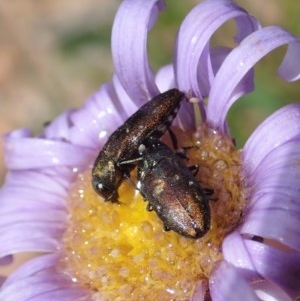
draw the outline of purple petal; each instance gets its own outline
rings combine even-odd
[[[299,185],[300,177],[300,172],[298,164],[300,158],[299,147],[299,140],[295,139],[284,144],[274,149],[270,154],[265,157],[253,174],[250,186],[252,188],[252,192],[250,206],[250,212],[257,210],[264,212],[268,212],[267,209],[281,209],[285,212],[292,212],[295,216],[296,220],[300,212],[300,205],[299,201],[300,191]],[[286,220],[278,225],[285,226]],[[290,239],[294,239],[293,235]],[[288,227],[286,231],[290,230]]]
[[[199,98],[206,97],[214,78],[214,74],[212,69],[209,48],[209,42],[211,37],[217,29],[230,19],[234,19],[237,23],[237,27],[239,31],[236,38],[237,42],[241,41],[245,36],[259,28],[257,21],[245,11],[230,1],[226,0],[221,0],[217,1],[204,1],[196,6],[185,18],[181,26],[178,34],[175,61],[176,71],[178,86],[181,90],[188,92],[192,90],[194,95]]]
[[[183,130],[191,129],[195,127],[195,123],[194,118],[190,118],[192,117],[194,113],[193,105],[190,103],[185,102],[181,104],[181,108],[175,119],[172,124],[172,126],[175,126],[180,128]],[[167,65],[163,67],[157,72],[155,80],[158,87],[160,91],[166,91],[175,86],[174,70],[173,65]]]
[[[21,138],[28,137],[32,136],[32,131],[29,129],[18,129],[13,131],[9,134],[10,138],[14,138],[16,139]]]
[[[252,283],[252,287],[254,288],[257,295],[259,296],[260,300],[272,300],[277,301],[275,300],[286,301],[295,301],[290,298],[284,290],[283,290],[278,286],[271,282],[267,280],[263,280],[256,281]]]
[[[95,152],[91,150],[62,141],[57,141],[39,138],[30,138],[25,137],[16,139],[9,133],[5,138],[5,159],[7,168],[12,169],[30,169],[63,165],[61,166],[80,167],[85,167],[95,156]]]
[[[89,98],[83,107],[77,110],[70,110],[64,113],[53,121],[45,128],[45,132],[42,138],[63,142],[69,142],[77,146],[82,146],[83,152],[87,148],[98,151],[104,144],[113,131],[119,126],[131,115],[137,110],[136,106],[128,96],[122,87],[117,77],[113,76],[113,84],[109,83],[104,84],[100,89]],[[62,146],[56,143],[57,147],[63,152]],[[73,154],[78,153],[74,148]],[[87,155],[83,153],[82,157]]]
[[[115,92],[118,98],[118,102],[116,106],[117,107],[116,112],[116,114],[120,114],[121,115],[123,120],[125,120],[131,115],[139,108],[135,103],[135,99],[131,99],[120,83],[119,79],[115,74],[113,77],[113,84]]]
[[[139,106],[159,93],[159,92],[154,80],[154,75],[149,64],[147,54],[147,34],[155,22],[158,14],[165,6],[165,2],[161,0],[124,0],[120,6],[115,18],[112,31],[112,52],[116,73],[124,89],[135,102]]]
[[[1,199],[0,234],[5,243],[0,245],[0,257],[14,253],[27,251],[54,252],[60,245],[61,235],[65,229],[66,217],[65,202],[68,188],[76,175],[75,169],[85,169],[95,156],[95,151],[62,140],[71,137],[70,128],[75,125],[70,121],[73,111],[65,114],[53,123],[53,127],[49,126],[46,135],[51,135],[53,140],[42,138],[31,138],[29,131],[21,130],[8,134],[5,138],[6,142],[5,149],[6,159],[8,167],[14,170],[8,174],[5,185],[1,191]],[[56,137],[53,129],[57,130]]]
[[[243,234],[247,234],[260,236],[264,238],[272,239],[281,243],[295,250],[300,251],[300,230],[299,226],[300,220],[300,216],[299,212],[292,212],[288,210],[273,208],[267,209],[254,209],[247,213],[245,220],[241,228],[240,232]]]
[[[0,190],[1,206],[0,226],[1,238],[5,240],[5,244],[0,244],[0,257],[18,252],[33,251],[44,251],[48,252],[55,251],[60,244],[61,235],[65,228],[66,218],[67,213],[65,207],[67,191],[71,181],[75,175],[69,168],[67,174],[63,167],[58,170],[52,168],[51,171],[46,169],[40,170],[20,171],[10,172],[6,180],[6,185]]]
[[[49,236],[58,236],[58,230],[56,226],[53,230],[48,224],[44,227],[36,224],[30,225],[24,224],[22,230],[22,226],[17,227],[13,227],[3,238],[8,239],[3,247],[2,245],[0,251],[0,256],[5,256],[9,254],[13,254],[25,252],[54,252],[59,248],[61,244],[60,240],[62,234],[65,229],[61,229],[60,233],[59,238],[56,239]],[[23,231],[24,227],[27,227],[27,230]],[[34,234],[30,236],[30,231]]]
[[[45,129],[43,138],[70,142],[73,144],[97,150],[105,143],[111,133],[124,122],[124,120],[136,110],[136,106],[132,104],[132,102],[123,90],[120,93],[120,84],[116,85],[114,81],[114,85],[107,83],[103,85],[100,89],[89,98],[83,107],[77,110],[70,110],[64,113],[49,124]]]
[[[13,262],[13,256],[11,255],[6,255],[8,256],[0,257],[0,266],[3,265],[1,266],[7,265]]]
[[[252,280],[255,288],[266,294],[281,297],[275,300],[290,300],[283,291],[288,293],[291,297],[295,297],[300,291],[300,279],[299,275],[300,271],[300,266],[299,262],[300,258],[299,254],[284,252],[264,244],[248,239],[243,239],[236,231],[227,236],[223,242],[222,247],[224,259],[241,270],[247,271],[250,276],[252,272]],[[265,278],[267,281],[258,280],[260,277]],[[281,289],[273,285],[275,284],[281,287]],[[269,283],[273,283],[272,287]]]
[[[238,232],[234,231],[225,237],[222,244],[222,252],[224,260],[241,269],[253,271],[255,270],[254,267],[253,260],[251,256],[247,250],[245,246],[245,241]],[[253,278],[258,275],[256,273],[251,277]]]
[[[300,206],[296,203],[299,199],[299,190],[300,190],[299,186],[294,184],[298,184],[300,180],[299,177],[299,169],[294,167],[290,167],[285,169],[287,175],[288,175],[292,178],[283,177],[279,178],[273,175],[271,176],[269,175],[273,173],[271,171],[270,174],[266,174],[266,177],[262,183],[257,184],[255,187],[255,191],[252,192],[251,201],[250,206],[256,206],[255,202],[262,200],[265,196],[269,197],[275,201],[279,199],[277,198],[283,197],[282,201],[285,202],[285,199],[291,198],[291,201],[295,203],[295,209]]]
[[[2,287],[4,288],[9,285],[13,284],[16,281],[21,280],[26,277],[30,277],[29,276],[42,271],[42,270],[49,269],[52,267],[54,267],[57,263],[59,259],[58,255],[50,254],[52,255],[46,255],[37,257],[31,260],[30,260],[21,266],[21,267],[11,274],[5,283],[6,284]]]
[[[165,91],[169,90],[173,87],[175,86],[175,78],[173,65],[169,64],[159,69],[157,73],[156,74],[155,81],[160,91]]]
[[[8,214],[8,213],[0,215],[0,231],[1,239],[6,242],[0,245],[0,257],[15,253],[31,251],[42,252],[54,252],[60,245],[61,236],[65,229],[66,225],[66,219],[67,213],[63,210],[58,210],[46,208],[46,210],[35,209],[34,207],[26,211],[21,208],[16,208],[16,209]]]
[[[37,216],[41,215],[41,219],[46,217],[46,213],[43,214],[39,211],[28,215],[33,217],[33,221],[24,220],[24,216],[27,216],[26,212],[18,214],[14,213],[7,217],[8,220],[1,222],[2,226],[0,234],[5,243],[0,245],[0,257],[16,253],[25,252],[54,252],[60,245],[60,240],[66,226],[66,213],[59,212],[60,215],[53,220],[38,220]],[[58,213],[57,211],[52,210],[48,210],[48,215]],[[20,217],[20,221],[15,220]]]
[[[287,194],[279,193],[273,193],[276,188],[272,191],[268,193],[263,191],[262,193],[256,193],[251,200],[249,211],[257,209],[259,210],[272,209],[280,209],[289,211],[294,212],[298,214],[300,214],[300,206],[299,197],[292,196],[288,189],[286,193]]]
[[[65,203],[64,198],[66,197],[66,193],[69,188],[70,183],[76,174],[68,168],[66,170],[63,168],[50,168],[52,169],[35,170],[13,171],[9,172],[6,176],[6,180],[5,185],[1,191],[1,193],[4,191],[8,191],[5,196],[5,198],[10,197],[14,198],[14,203],[15,201],[13,194],[16,194],[16,198],[20,197],[20,202],[25,197],[34,199],[39,198],[39,202],[40,201],[47,203],[54,203],[60,205]],[[45,197],[50,194],[52,194],[50,199]],[[40,198],[40,194],[37,195],[37,192],[42,193]],[[1,200],[1,204],[3,204],[3,200]]]
[[[292,43],[288,45],[287,53],[286,54],[278,70],[279,75],[284,79],[289,82],[295,81],[300,79],[300,62],[298,58],[299,58],[300,47],[300,43],[299,38],[296,43]]]
[[[224,261],[222,261],[212,274],[209,285],[212,298],[212,300],[217,301],[241,301],[239,300],[248,301],[260,301],[249,284],[243,278],[235,267]]]
[[[57,300],[62,301],[71,301],[69,300],[76,301],[95,301],[95,298],[91,297],[88,297],[89,293],[83,291],[83,290],[71,288],[63,288],[65,287],[57,289],[53,289],[44,293],[39,294],[35,294],[35,295],[30,297],[29,301],[42,301],[40,300],[47,301]],[[97,295],[97,301],[104,301],[104,299],[100,299]]]
[[[250,240],[246,240],[245,244],[248,251],[251,255],[253,259],[253,263],[257,272],[263,277],[268,280],[278,285],[285,291],[294,299],[300,295],[300,255],[296,253],[290,252],[285,252],[274,248],[262,243],[257,242]]]
[[[256,210],[277,209],[287,210],[299,215],[300,213],[300,204],[299,200],[300,196],[300,189],[299,185],[300,179],[300,170],[299,166],[300,154],[300,137],[290,141],[274,149],[271,153],[266,156],[252,174],[248,186],[252,189],[249,206],[250,211]]]
[[[67,110],[59,116],[46,126],[44,130],[43,136],[42,138],[57,140],[68,141],[70,140],[70,135],[69,131],[71,126],[70,115],[72,114],[73,110]],[[29,135],[26,135],[26,137],[31,137],[30,133]]]
[[[31,212],[26,212],[25,214],[18,208],[9,213],[1,214],[0,225],[0,233],[4,235],[6,231],[5,227],[15,227],[21,224],[27,224],[32,225],[42,223],[47,223],[53,226],[57,223],[58,224],[65,220],[66,216],[66,211],[62,210],[58,210],[52,209],[51,212],[48,208],[48,212],[44,212],[40,210],[32,210],[36,208],[32,208]],[[57,227],[60,228],[62,227]]]
[[[254,185],[259,183],[266,178],[266,173],[272,175],[278,178],[279,183],[281,178],[290,176],[286,172],[289,167],[293,168],[294,167],[297,172],[297,166],[299,171],[299,177],[300,175],[299,161],[300,159],[300,131],[299,133],[299,137],[285,143],[276,147],[268,154],[264,158],[260,163],[252,174],[253,182]]]
[[[0,292],[0,299],[4,301],[16,300],[21,301],[27,301],[39,300],[48,301],[56,299],[61,301],[78,300],[92,300],[88,296],[88,292],[75,286],[72,282],[70,278],[56,270],[54,266],[58,264],[59,257],[52,255],[45,255],[28,261],[12,274],[3,285],[2,289]]]
[[[240,87],[237,93],[236,88],[243,78],[257,62],[271,51],[287,43],[292,50],[288,50],[284,59],[279,69],[282,76],[283,72],[285,80],[297,79],[300,71],[300,65],[298,61],[295,65],[295,68],[288,70],[291,72],[290,77],[287,74],[287,68],[291,60],[297,61],[295,54],[300,52],[300,45],[299,40],[286,31],[279,27],[271,26],[260,29],[254,32],[242,41],[240,45],[233,50],[227,57],[216,75],[215,79],[211,88],[207,112],[207,118],[208,122],[212,127],[217,128],[223,132],[226,131],[225,119],[228,111],[237,98],[236,94],[241,95]],[[294,76],[296,72],[298,76]]]
[[[270,153],[274,149],[284,144],[290,140],[300,136],[300,103],[294,103],[286,106],[278,110],[266,119],[252,134],[249,138],[244,147],[242,154],[243,161],[249,174],[253,173],[255,169],[259,166],[264,157]]]
[[[32,191],[31,188],[22,187],[18,187],[17,192],[15,187],[11,186],[5,186],[5,189],[0,190],[1,204],[1,214],[5,215],[11,212],[16,211],[30,211],[33,209],[44,211],[49,209],[50,207],[53,209],[65,209],[66,205],[65,203],[65,199],[55,194],[49,194],[49,192],[41,191]]]
[[[0,275],[0,288],[1,290],[1,288],[3,284],[7,278],[3,276]],[[0,291],[0,295],[1,295],[1,291]]]
[[[70,119],[73,125],[70,130],[70,134],[69,141],[73,144],[79,145],[98,150],[102,147],[112,132],[116,130],[117,127],[123,124],[124,120],[136,110],[136,106],[135,106],[116,80],[115,79],[113,85],[108,83],[103,85],[99,91],[92,95],[83,107],[71,114]]]
[[[264,193],[272,187],[274,188],[274,194],[281,193],[284,187],[286,195],[292,195],[298,200],[300,196],[300,190],[298,186],[300,179],[300,168],[298,167],[300,158],[300,136],[296,138],[276,147],[268,154],[264,158],[257,167],[252,174],[249,175],[248,178],[251,184],[249,185],[252,189],[253,199],[258,194]]]
[[[219,46],[220,47],[215,47],[211,49],[212,63],[212,68],[214,72],[214,75],[218,71],[222,64],[225,59],[232,50],[232,49],[227,47]]]

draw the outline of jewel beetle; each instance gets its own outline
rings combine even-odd
[[[137,168],[138,189],[146,202],[148,201],[147,209],[155,211],[160,219],[163,221],[165,230],[172,230],[186,237],[197,239],[203,236],[210,229],[210,209],[207,196],[213,192],[209,189],[203,189],[198,181],[194,176],[190,168],[186,166],[181,158],[165,144],[158,139],[154,139],[150,138],[142,143],[139,148],[140,157],[136,159],[138,163]]]
[[[180,106],[181,101],[185,98],[185,94],[177,89],[172,89],[158,95],[145,104],[130,117],[111,135],[96,159],[92,171],[92,185],[95,191],[107,201],[117,201],[118,197],[117,189],[124,177],[128,177],[130,172],[133,168],[135,164],[120,164],[120,162],[128,160],[138,156],[138,147],[146,140],[150,137],[160,138],[169,127],[176,116]]]

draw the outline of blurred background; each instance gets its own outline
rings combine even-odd
[[[112,0],[70,0],[66,1],[54,0],[0,0],[0,135],[17,128],[31,128],[35,134],[42,129],[44,122],[49,121],[69,107],[79,107],[104,81],[110,81],[113,70],[110,51],[110,36],[113,19],[120,1]],[[300,100],[300,82],[289,84],[282,82],[275,72],[286,49],[283,47],[261,62],[256,69],[256,91],[234,106],[230,113],[229,120],[233,134],[236,138],[239,146],[243,144],[253,129],[268,115],[284,104]],[[159,21],[150,35],[149,48],[152,66],[156,70],[163,64],[170,63],[172,56],[172,49],[177,29],[185,15],[199,0],[167,0],[167,11],[159,16]],[[263,25],[277,24],[286,28],[299,38],[300,34],[300,1],[268,0],[264,1],[254,0],[236,1],[260,20]],[[232,36],[234,29],[229,24],[215,34],[214,43],[228,46],[233,45]],[[3,145],[0,141],[0,186],[3,182],[5,170],[3,158]]]

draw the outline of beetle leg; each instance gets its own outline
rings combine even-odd
[[[188,158],[185,153],[187,149],[189,149],[193,147],[194,146],[188,147],[184,147],[178,148],[178,145],[177,138],[173,131],[169,128],[168,131],[172,144],[173,148],[178,156],[184,159],[188,160]]]
[[[170,138],[172,143],[173,149],[177,150],[178,149],[178,145],[176,136],[173,131],[169,128],[168,131]]]
[[[214,191],[212,188],[203,188],[203,190],[205,194],[205,195],[209,196],[213,195]]]
[[[196,176],[199,170],[199,165],[197,164],[187,167],[193,172],[193,176]]]
[[[124,160],[117,163],[117,166],[125,165],[129,164],[133,164],[138,162],[144,159],[142,157],[138,157],[136,158],[131,159],[127,160]]]
[[[123,173],[123,177],[126,179],[130,180],[130,173],[128,171],[124,171]]]
[[[212,196],[214,193],[214,189],[210,188],[203,188],[203,191],[206,196],[208,196],[208,200],[211,201],[216,201],[219,199],[216,197],[212,197]]]
[[[182,159],[186,160],[190,159],[186,156],[184,149],[180,148],[181,149],[177,149],[175,153],[176,153],[176,155]]]
[[[154,209],[152,205],[148,202],[147,207],[146,205],[146,210],[149,211],[153,211]],[[146,199],[143,200],[146,201]]]
[[[170,231],[170,228],[168,226],[164,225],[163,226],[163,230],[166,231]]]

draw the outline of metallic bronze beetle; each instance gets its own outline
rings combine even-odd
[[[120,162],[132,159],[138,157],[138,147],[145,141],[151,137],[160,138],[169,127],[176,116],[180,106],[181,101],[185,98],[185,94],[176,89],[170,90],[158,95],[144,105],[136,112],[121,126],[111,135],[96,159],[92,171],[92,184],[96,192],[103,197],[107,201],[117,201],[118,197],[117,189],[124,177],[128,177],[130,172],[135,164],[120,164]]]
[[[203,236],[210,229],[210,208],[208,202],[208,194],[211,194],[211,190],[202,188],[190,169],[184,164],[181,158],[158,139],[148,139],[139,146],[140,157],[135,160],[138,162],[138,188],[145,200],[149,202],[147,208],[149,210],[155,210],[155,211],[164,224],[165,230],[172,230],[184,236],[195,239]]]

